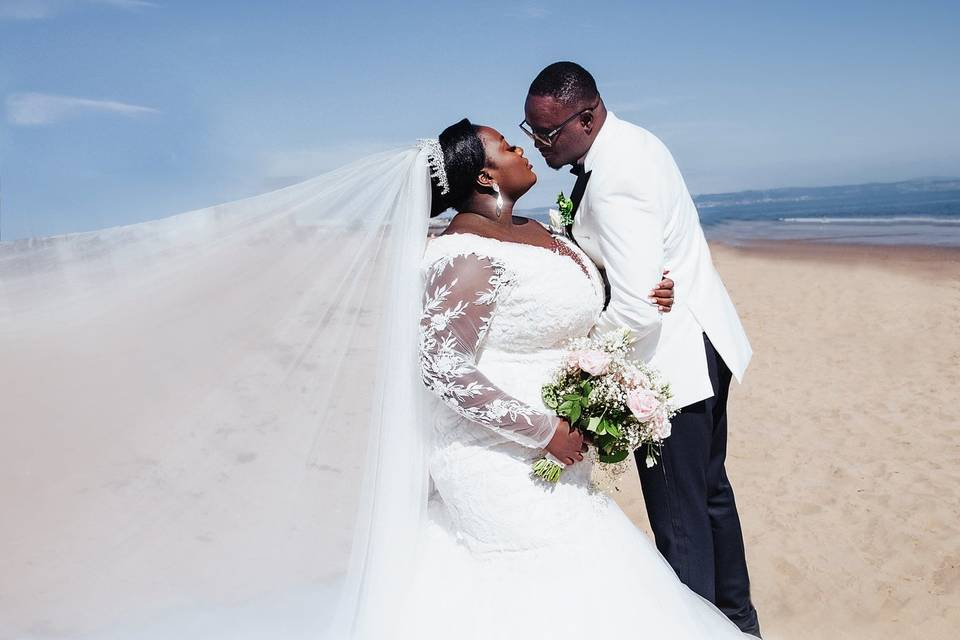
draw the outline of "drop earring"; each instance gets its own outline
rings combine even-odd
[[[495,181],[491,185],[493,190],[497,194],[496,205],[496,215],[498,219],[501,217],[502,210],[504,202],[498,185]]]

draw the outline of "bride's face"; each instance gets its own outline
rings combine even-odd
[[[487,166],[484,171],[490,178],[498,184],[504,196],[515,201],[532,187],[537,182],[537,176],[532,170],[532,165],[526,158],[521,147],[510,144],[501,133],[489,127],[481,126],[477,132],[484,146]]]

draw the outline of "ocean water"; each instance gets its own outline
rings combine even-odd
[[[911,245],[960,247],[960,178],[930,178],[903,182],[806,188],[794,188],[705,195],[694,197],[707,239],[738,245],[770,240],[784,240],[879,245]],[[546,209],[530,211],[537,219],[546,220]]]

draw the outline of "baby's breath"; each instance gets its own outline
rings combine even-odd
[[[589,432],[595,448],[593,453],[603,469],[602,475],[611,480],[623,472],[627,455],[646,446],[644,460],[647,465],[655,463],[662,441],[669,436],[671,418],[678,411],[671,401],[672,395],[669,384],[663,381],[658,371],[631,357],[633,339],[629,330],[621,329],[598,336],[572,339],[567,345],[568,353],[542,389],[543,402],[581,431]],[[561,466],[542,457],[534,464],[534,476],[552,482],[559,481]],[[576,358],[583,354],[592,355],[594,364],[598,357],[607,364],[599,374],[586,373],[578,363],[591,362]],[[638,393],[647,401],[636,413],[631,407],[631,402],[636,403]],[[582,364],[586,368],[596,372],[594,365]]]

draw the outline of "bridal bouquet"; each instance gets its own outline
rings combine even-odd
[[[627,358],[633,341],[628,329],[613,331],[595,338],[579,338],[570,342],[565,362],[555,371],[550,381],[541,388],[544,404],[586,435],[600,463],[615,465],[624,461],[630,453],[647,446],[645,463],[649,468],[656,464],[660,445],[671,433],[670,418],[678,412],[672,403],[670,385],[661,381],[658,372],[644,364]],[[556,483],[565,465],[548,453],[534,462],[533,476]]]

